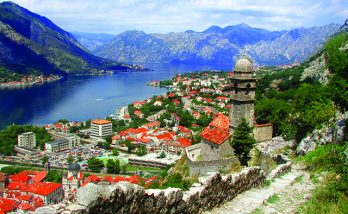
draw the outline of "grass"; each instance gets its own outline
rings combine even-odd
[[[262,214],[263,213],[261,209],[259,208],[257,208],[250,213],[252,214]]]
[[[161,169],[149,167],[135,166],[131,165],[127,165],[127,171],[133,171],[137,170],[148,171],[158,171]]]
[[[273,195],[269,198],[267,199],[267,203],[269,203],[273,204],[277,202],[278,200],[279,202],[279,198],[280,199],[278,195],[275,194]]]
[[[310,172],[311,180],[318,185],[313,192],[311,198],[302,206],[298,209],[298,213],[303,213],[307,214],[315,213],[322,214],[326,213],[333,214],[341,214],[348,213],[348,161],[348,143],[347,141],[344,145],[332,144],[328,144],[320,146],[315,150],[300,158],[297,158],[299,162],[305,163]]]
[[[302,183],[303,181],[304,175],[302,175],[300,176],[296,178],[295,177],[294,183]]]

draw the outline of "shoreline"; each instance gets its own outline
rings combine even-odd
[[[46,79],[42,80],[39,82],[35,81],[31,82],[23,82],[19,81],[7,82],[0,83],[0,90],[3,89],[23,88],[27,88],[32,87],[36,85],[42,85],[44,84],[53,82],[58,81],[64,78],[63,76],[56,76],[52,77],[48,77],[51,79]]]

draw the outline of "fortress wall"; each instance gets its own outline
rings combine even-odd
[[[195,184],[186,192],[176,188],[170,188],[162,190],[158,189],[153,189],[145,190],[140,186],[126,182],[121,182],[111,185],[98,185],[90,183],[85,186],[78,189],[76,196],[76,202],[73,204],[61,204],[55,208],[47,206],[39,209],[55,211],[61,213],[67,212],[84,214],[87,213],[118,213],[122,214],[137,213],[201,213],[206,210],[213,208],[233,199],[239,194],[243,192],[259,185],[265,180],[265,173],[258,167],[250,167],[243,169],[239,174],[231,174],[223,176],[219,173],[211,173],[204,177],[199,177],[199,183]]]

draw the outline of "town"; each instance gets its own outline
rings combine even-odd
[[[39,133],[40,137],[33,131],[26,131],[18,134],[16,144],[8,155],[0,157],[3,164],[2,169],[11,168],[13,164],[22,164],[24,168],[35,165],[37,170],[26,170],[8,175],[1,173],[2,190],[1,211],[5,212],[14,211],[32,211],[41,206],[59,203],[65,198],[73,198],[77,188],[85,185],[90,182],[96,183],[105,182],[110,184],[121,181],[126,181],[147,186],[153,182],[161,171],[175,164],[184,153],[185,148],[201,142],[202,136],[209,138],[209,134],[202,135],[202,130],[211,123],[218,124],[228,120],[228,112],[230,108],[230,92],[228,92],[228,79],[233,73],[210,71],[201,73],[189,73],[176,76],[169,80],[155,82],[171,89],[165,95],[161,95],[140,101],[136,101],[120,109],[116,114],[100,119],[96,119],[80,122],[72,122],[62,119],[53,124],[48,124],[41,128],[45,134]],[[50,173],[58,171],[62,174],[60,183],[47,182]]]

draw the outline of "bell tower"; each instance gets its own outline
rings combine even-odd
[[[231,107],[229,113],[230,123],[230,127],[232,132],[238,126],[240,122],[243,117],[246,119],[249,124],[249,126],[253,126],[254,122],[254,108],[256,85],[256,80],[253,76],[253,64],[251,60],[247,56],[243,55],[240,59],[236,61],[233,75],[229,77],[230,79]]]

